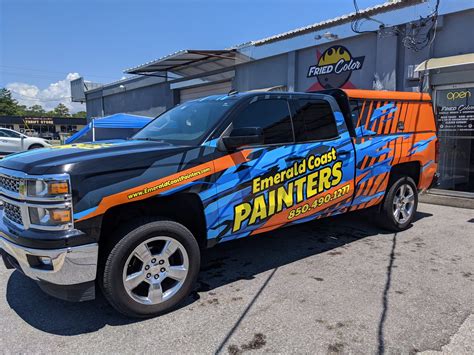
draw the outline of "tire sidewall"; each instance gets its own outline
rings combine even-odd
[[[149,317],[158,315],[170,311],[186,298],[191,291],[197,278],[200,266],[200,251],[197,241],[189,230],[180,224],[170,221],[156,221],[141,225],[127,233],[113,248],[109,255],[105,264],[103,278],[103,287],[105,295],[116,309],[125,314],[137,317]],[[185,280],[179,291],[172,298],[157,305],[147,305],[141,304],[132,299],[125,289],[123,282],[123,268],[133,250],[140,244],[145,241],[156,236],[165,236],[173,238],[180,242],[183,246],[188,254],[189,262],[189,270]]]
[[[400,230],[405,230],[411,225],[416,214],[418,203],[418,191],[415,183],[412,178],[404,176],[400,178],[393,183],[390,188],[387,194],[386,198],[384,202],[384,209],[385,217],[388,218],[393,229]],[[393,203],[396,193],[399,187],[404,184],[408,184],[413,189],[414,195],[414,207],[413,212],[410,218],[404,223],[399,223],[395,218],[393,214]]]

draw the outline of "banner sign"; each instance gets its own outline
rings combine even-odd
[[[473,135],[474,129],[474,88],[464,88],[460,89],[436,90],[436,108],[438,123],[438,128],[440,133],[445,133],[450,132],[450,135],[469,136]]]
[[[27,125],[53,125],[53,119],[51,118],[25,118],[24,120],[24,124]]]

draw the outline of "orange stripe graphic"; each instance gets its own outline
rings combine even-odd
[[[248,157],[252,150],[249,149],[231,154],[196,166],[159,179],[154,181],[148,182],[144,184],[103,198],[99,204],[97,209],[77,221],[81,221],[103,214],[110,208],[118,205],[142,200],[148,198],[190,182],[201,179],[205,177],[224,170],[235,165],[248,161]]]

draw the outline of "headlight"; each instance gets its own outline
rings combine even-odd
[[[34,225],[52,227],[70,224],[72,220],[72,213],[70,208],[61,208],[53,207],[49,208],[43,207],[29,207],[29,211],[30,223]]]
[[[34,197],[54,197],[60,195],[65,195],[70,193],[70,189],[68,180],[27,180],[27,196]]]

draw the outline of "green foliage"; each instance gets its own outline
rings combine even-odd
[[[20,105],[17,100],[13,98],[11,93],[8,89],[4,88],[0,88],[0,116],[20,116],[43,117],[63,117],[86,118],[86,112],[82,111],[72,114],[70,113],[68,108],[64,104],[60,103],[51,111],[46,111],[41,105],[37,104],[28,107],[24,105]]]
[[[52,110],[54,116],[65,117],[70,115],[69,109],[64,105],[65,104],[60,103],[54,108],[53,112]]]
[[[10,91],[4,88],[0,88],[0,115],[22,115],[23,111],[22,110],[24,106],[20,106],[16,100],[12,98],[11,93]]]
[[[26,109],[25,110],[25,114],[29,116],[44,116],[46,115],[46,111],[44,109],[41,105],[36,104]]]
[[[70,117],[77,118],[86,118],[87,114],[86,111],[79,111],[75,113]]]

